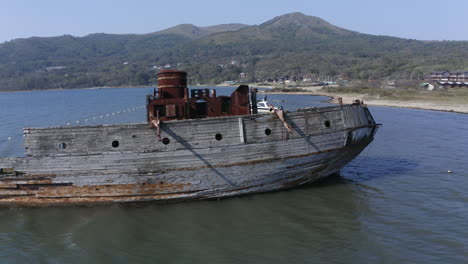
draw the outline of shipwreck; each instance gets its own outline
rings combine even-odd
[[[272,106],[270,114],[261,114],[257,112],[256,90],[242,84],[229,96],[217,96],[214,89],[187,89],[187,73],[180,71],[165,70],[158,73],[158,87],[153,94],[147,96],[147,122],[134,124],[34,128],[24,128],[25,157],[0,158],[0,206],[11,206],[89,205],[115,203],[196,200],[218,198],[279,190],[303,185],[336,173],[357,156],[373,139],[378,127],[367,107],[360,102],[347,105],[300,109],[293,112],[282,111]]]

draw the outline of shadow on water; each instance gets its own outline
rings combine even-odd
[[[317,188],[330,187],[337,185],[352,184],[362,184],[369,181],[386,178],[396,177],[400,175],[406,175],[410,172],[418,168],[419,164],[416,162],[411,160],[394,157],[380,157],[359,157],[342,169],[340,173],[333,174],[314,182],[306,184],[297,188],[289,189],[286,191],[297,189]]]
[[[377,179],[390,177],[394,177],[407,174],[411,171],[415,170],[419,167],[419,163],[417,161],[396,157],[374,156],[366,156],[364,157],[359,157],[354,160],[344,168],[341,170],[341,175],[351,182],[364,182]]]

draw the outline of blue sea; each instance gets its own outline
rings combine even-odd
[[[453,113],[384,107],[369,107],[376,121],[383,124],[374,141],[363,153],[342,170],[341,175],[301,188],[284,191],[219,200],[162,205],[121,205],[90,207],[50,208],[0,208],[0,263],[468,263],[468,115]],[[64,126],[145,122],[145,96],[153,91],[153,87],[142,88],[95,89],[0,93],[0,157],[24,156],[22,127]],[[268,95],[268,101],[289,110],[311,106],[328,106],[327,98],[307,95]],[[229,94],[233,88],[218,88],[218,94]]]

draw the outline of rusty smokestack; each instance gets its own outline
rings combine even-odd
[[[173,98],[184,98],[185,94],[185,90],[187,87],[187,73],[183,71],[169,70],[162,70],[157,74],[158,78],[158,89],[160,98],[166,99]]]

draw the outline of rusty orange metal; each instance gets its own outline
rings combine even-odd
[[[8,188],[7,190],[0,185],[2,195],[0,197],[0,206],[8,206],[13,202],[17,205],[29,206],[72,205],[83,205],[101,203],[111,203],[119,200],[134,201],[147,199],[156,200],[177,198],[182,195],[186,195],[189,184],[181,184],[159,183],[151,184],[144,183],[140,184],[128,184],[110,185],[88,186],[60,186],[60,184],[40,184],[20,185],[15,189]]]
[[[180,98],[184,98],[185,88],[187,88],[187,73],[182,71],[170,70],[161,70],[158,74],[158,88],[160,97],[166,99]]]
[[[187,84],[187,73],[182,71],[167,70],[163,70],[158,73],[158,88],[153,94],[148,96],[147,107],[147,118],[150,123],[154,120],[165,121],[198,118],[240,115],[250,114],[249,87],[245,85],[240,86],[229,96],[217,96],[215,90],[205,89],[191,89],[189,94]]]

